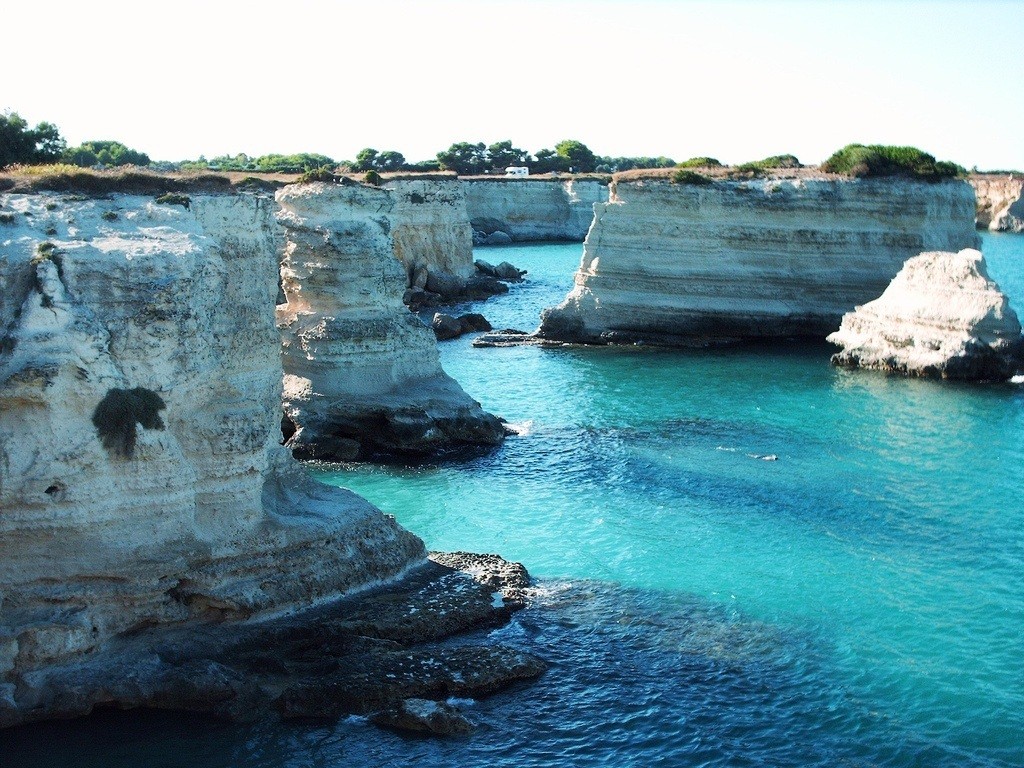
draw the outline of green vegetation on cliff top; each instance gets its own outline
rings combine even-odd
[[[821,166],[822,171],[864,178],[895,176],[904,176],[934,181],[966,175],[966,170],[957,164],[946,161],[937,161],[934,156],[914,147],[904,146],[850,144],[831,155]]]

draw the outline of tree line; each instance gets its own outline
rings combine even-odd
[[[208,170],[277,173],[302,173],[324,168],[360,172],[375,171],[379,173],[452,171],[460,175],[477,175],[503,172],[509,166],[528,167],[531,173],[566,172],[587,173],[591,172],[608,173],[636,168],[672,167],[676,163],[668,157],[614,157],[597,155],[580,140],[567,139],[550,148],[543,148],[532,153],[513,145],[510,139],[488,145],[483,142],[456,142],[429,160],[410,163],[400,151],[365,148],[352,160],[337,160],[320,153],[270,154],[255,157],[242,153],[159,164],[161,168],[169,170]],[[152,162],[148,155],[113,140],[92,140],[70,148],[55,124],[43,121],[32,128],[17,112],[0,113],[0,167],[15,164],[67,163],[82,167],[150,166]]]

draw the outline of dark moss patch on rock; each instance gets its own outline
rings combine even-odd
[[[105,449],[113,455],[122,458],[133,458],[136,442],[136,424],[140,424],[144,429],[164,430],[164,424],[159,414],[166,406],[163,400],[156,392],[141,387],[130,389],[110,389],[97,406],[92,417],[92,422]]]

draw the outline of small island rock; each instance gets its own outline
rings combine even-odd
[[[830,342],[844,348],[831,359],[834,364],[845,367],[861,367],[915,376],[975,380],[1006,379],[1017,373],[1024,344],[1018,319],[997,284],[989,278],[982,254],[973,248],[957,252],[926,252],[909,259],[880,297],[845,315],[838,331],[827,337]]]

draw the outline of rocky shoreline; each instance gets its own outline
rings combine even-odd
[[[43,720],[85,716],[98,707],[149,708],[204,713],[234,721],[248,721],[276,714],[283,718],[336,718],[348,714],[380,714],[385,721],[408,700],[485,696],[544,673],[545,662],[521,648],[490,642],[477,631],[502,625],[528,601],[529,579],[524,567],[496,556],[465,553],[432,553],[429,561],[394,582],[283,617],[259,622],[208,623],[147,629],[112,640],[101,654],[22,675],[13,691],[0,697],[0,728]]]

